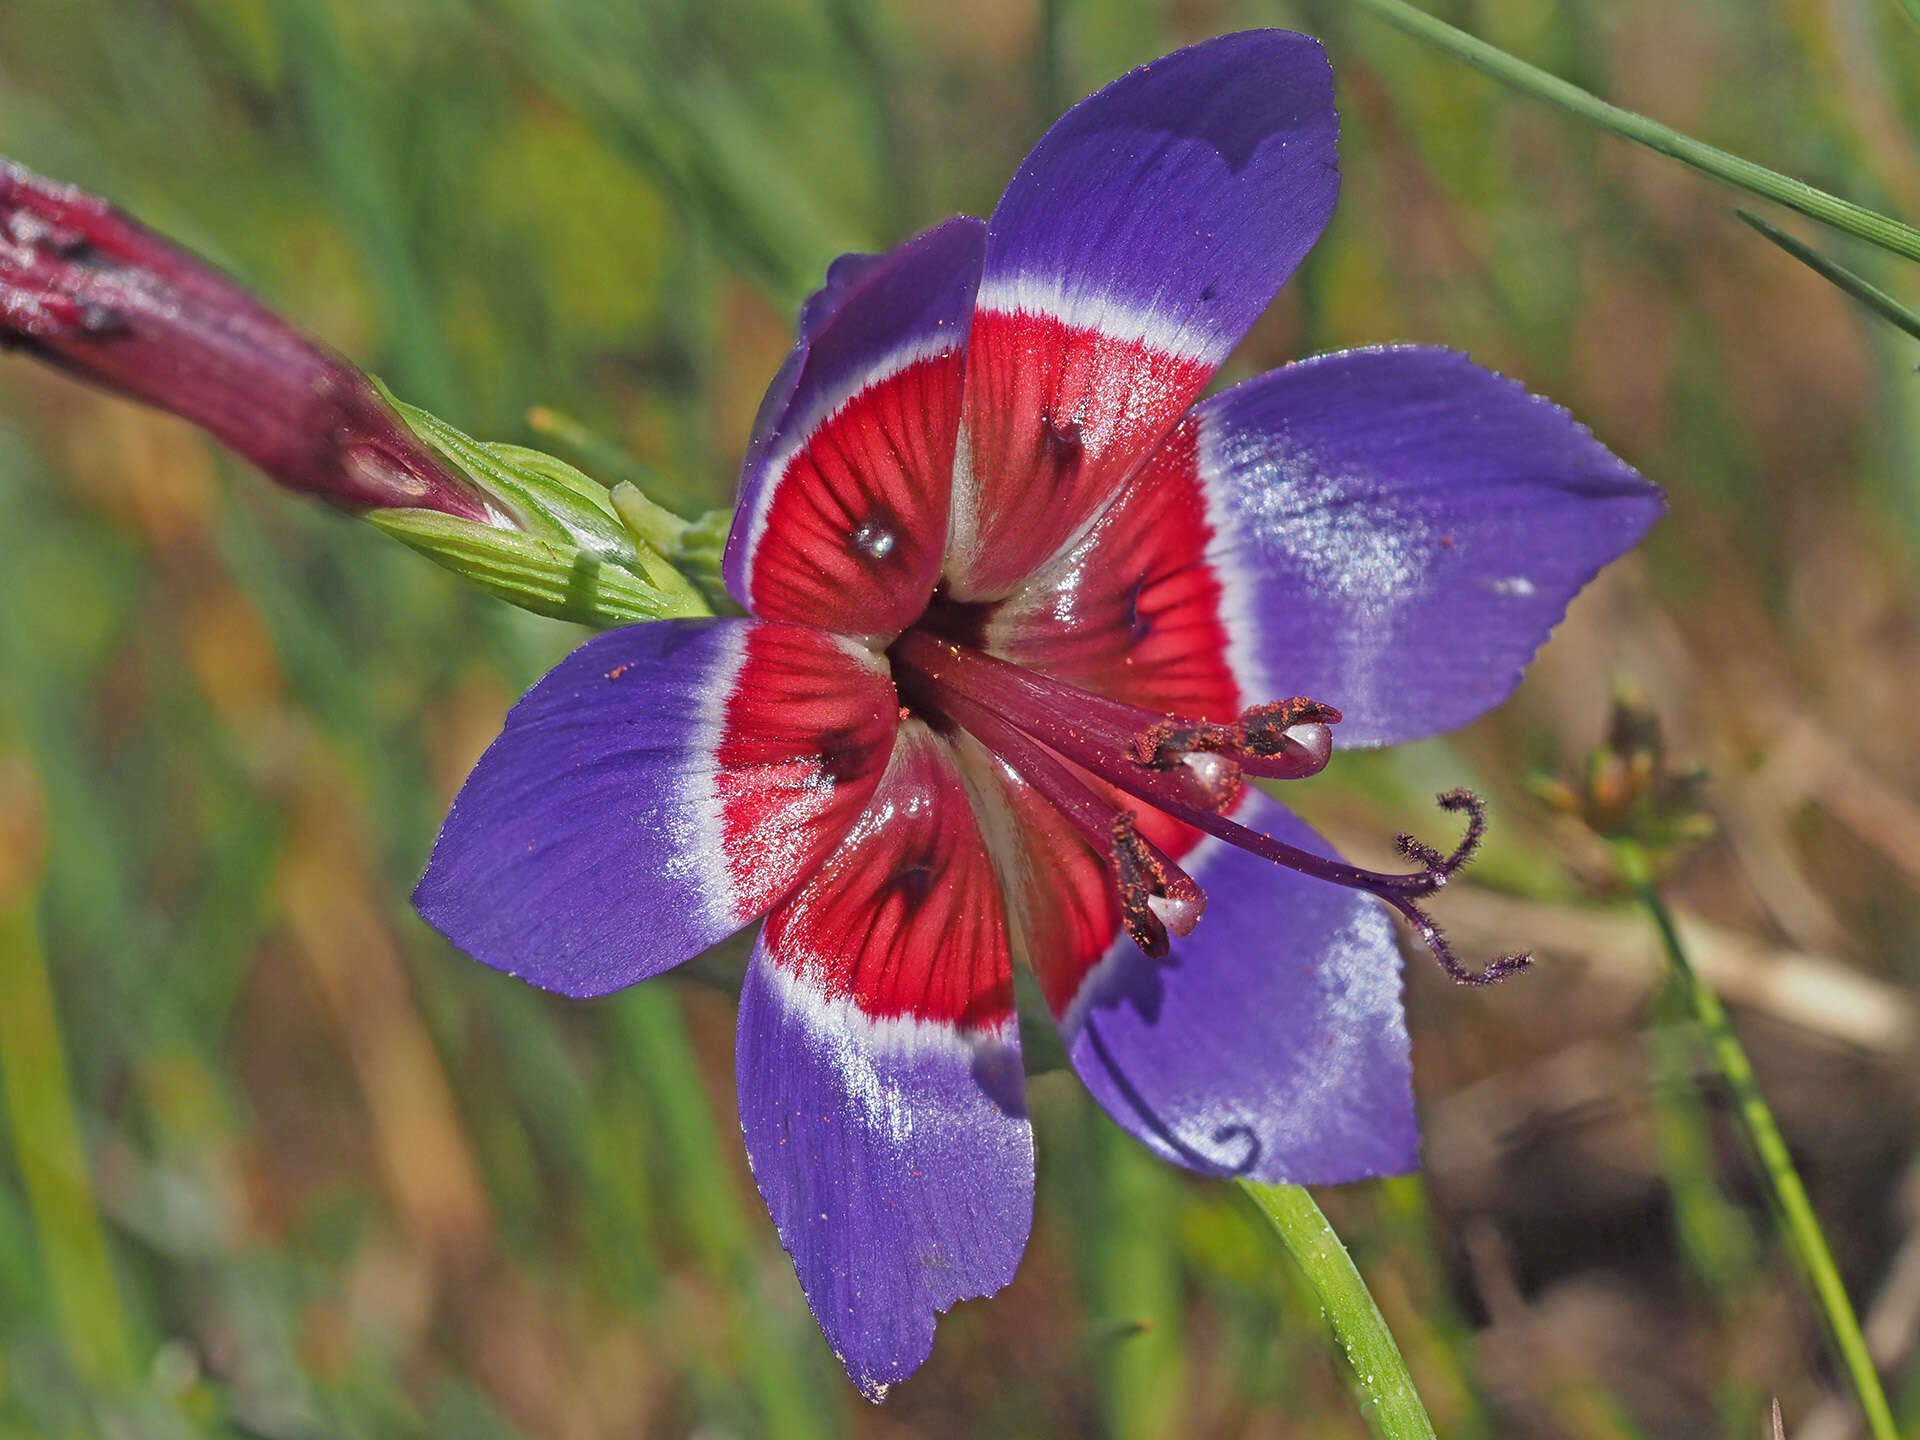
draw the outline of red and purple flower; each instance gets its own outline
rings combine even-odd
[[[1032,967],[1076,1070],[1114,1119],[1162,1157],[1209,1174],[1326,1183],[1409,1170],[1418,1156],[1399,966],[1386,900],[1463,976],[1416,904],[1461,861],[1407,840],[1410,876],[1353,870],[1246,776],[1305,776],[1325,763],[1332,721],[1365,746],[1457,727],[1503,700],[1576,591],[1657,518],[1658,494],[1559,409],[1448,351],[1404,347],[1319,356],[1194,402],[1318,236],[1336,203],[1336,120],[1328,61],[1309,37],[1260,31],[1195,46],[1129,74],[1067,113],[1031,152],[987,222],[955,218],[884,256],[843,257],[801,314],[798,344],[764,401],[750,445],[724,575],[751,618],[658,622],[596,637],[524,697],[458,797],[415,898],[423,915],[478,960],[569,996],[602,995],[671,968],[764,914],[740,1000],[738,1106],[754,1173],[823,1331],[859,1387],[874,1399],[925,1360],[938,1311],[1009,1281],[1028,1238],[1035,1173],[1014,1006],[1013,957]]]

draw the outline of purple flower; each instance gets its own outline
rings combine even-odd
[[[1067,113],[1028,156],[988,222],[955,218],[884,256],[846,256],[801,313],[799,342],[764,401],[749,447],[724,575],[752,618],[654,623],[596,637],[523,698],[457,799],[416,897],[421,913],[477,959],[569,996],[600,995],[664,971],[766,914],[743,986],[737,1054],[739,1111],[755,1176],[823,1331],[860,1389],[876,1400],[929,1354],[936,1313],[1008,1282],[1029,1234],[1034,1170],[1013,1000],[1013,956],[1031,965],[1080,1077],[1114,1119],[1164,1158],[1208,1174],[1327,1183],[1408,1170],[1418,1157],[1398,959],[1385,899],[1454,964],[1416,904],[1464,859],[1406,841],[1413,874],[1384,876],[1346,867],[1299,821],[1242,777],[1310,775],[1325,763],[1335,719],[1363,746],[1456,727],[1502,701],[1575,592],[1657,518],[1658,495],[1560,410],[1451,352],[1405,347],[1319,356],[1196,402],[1210,377],[1322,231],[1337,195],[1331,72],[1318,43],[1298,34],[1259,31],[1201,44],[1131,73]]]

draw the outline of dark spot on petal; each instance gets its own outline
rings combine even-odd
[[[1152,628],[1152,624],[1141,612],[1141,599],[1148,580],[1143,575],[1128,588],[1126,604],[1126,622],[1132,642],[1137,644],[1144,640]]]
[[[849,534],[849,544],[857,554],[876,564],[884,562],[896,555],[899,549],[899,537],[892,527],[879,518],[868,517]]]
[[[1050,471],[1054,485],[1070,484],[1077,476],[1085,457],[1082,427],[1077,421],[1058,421],[1047,415],[1042,421],[1043,467]]]
[[[900,868],[893,877],[892,884],[909,906],[916,908],[924,902],[933,889],[937,874],[934,866],[923,860],[917,860]]]
[[[866,766],[870,748],[863,740],[858,730],[852,727],[838,727],[824,732],[819,743],[818,761],[821,773],[837,785],[847,782],[859,774]]]

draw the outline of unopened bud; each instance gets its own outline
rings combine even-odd
[[[1637,695],[1623,694],[1616,698],[1604,742],[1593,750],[1577,773],[1566,776],[1535,776],[1528,783],[1533,792],[1560,812],[1577,817],[1598,836],[1610,840],[1633,840],[1654,856],[1674,853],[1713,834],[1715,824],[1702,807],[1705,772],[1697,768],[1670,770],[1659,715]]]
[[[46,181],[0,157],[0,345],[16,346],[98,385],[177,414],[201,426],[283,485],[356,512],[379,508],[421,508],[481,523],[511,523],[463,478],[443,466],[396,417],[360,371],[268,310],[226,275],[83,191]]]
[[[464,577],[521,607],[598,626],[711,611],[709,602],[666,549],[694,528],[634,495],[626,508],[649,522],[636,530],[602,487],[562,461],[522,447],[482,443],[388,395],[375,381],[268,310],[226,275],[83,191],[48,182],[0,158],[0,347],[15,347],[117,393],[148,402],[198,424],[284,486],[358,514]]]

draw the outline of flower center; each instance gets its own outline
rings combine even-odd
[[[1461,984],[1490,984],[1531,963],[1526,955],[1502,956],[1477,972],[1464,967],[1420,904],[1471,859],[1485,829],[1484,805],[1471,793],[1459,789],[1438,797],[1442,809],[1467,815],[1466,836],[1447,854],[1402,833],[1397,848],[1420,868],[1405,874],[1365,870],[1274,839],[1228,819],[1247,775],[1294,780],[1320,773],[1330,758],[1338,710],[1303,697],[1253,706],[1227,723],[1156,712],[1096,694],[991,655],[981,648],[991,608],[956,604],[936,596],[921,624],[903,633],[888,650],[902,703],[934,723],[964,729],[1057,809],[1106,860],[1128,934],[1152,958],[1167,954],[1169,933],[1184,937],[1199,922],[1207,901],[1203,890],[1166,853],[1138,832],[1138,812],[1114,802],[1112,790],[1287,869],[1378,896],[1411,923],[1446,972]]]

